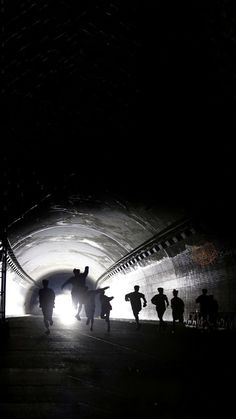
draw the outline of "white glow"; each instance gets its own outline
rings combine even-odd
[[[12,276],[9,272],[7,275],[6,290],[6,316],[21,316],[25,314],[24,307],[24,301],[26,290],[20,285],[14,281],[12,280]]]
[[[65,294],[56,296],[55,302],[54,315],[59,317],[61,322],[64,324],[68,325],[72,324],[76,322],[75,316],[76,312],[74,310],[72,306],[71,296],[68,292],[68,294]]]

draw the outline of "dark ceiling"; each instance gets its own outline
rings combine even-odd
[[[50,193],[65,195],[71,190],[81,193],[105,193],[143,202],[150,206],[164,203],[170,206],[183,206],[191,215],[205,214],[207,222],[219,225],[222,219],[227,220],[227,229],[234,224],[234,157],[232,145],[235,109],[235,7],[232,1],[207,1],[161,2],[132,0],[127,2],[54,0],[32,2],[28,1],[5,0],[3,8],[2,80],[3,124],[1,147],[1,223],[6,226]]]

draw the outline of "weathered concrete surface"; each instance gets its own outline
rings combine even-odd
[[[157,323],[143,323],[140,331],[135,331],[135,323],[112,321],[110,334],[106,334],[104,321],[95,320],[95,330],[91,333],[87,328],[84,319],[69,326],[63,326],[56,317],[50,336],[45,335],[41,317],[9,318],[9,338],[1,341],[1,383],[0,410],[1,418],[23,419],[59,419],[136,417],[172,419],[179,418],[213,418],[217,415],[228,417],[234,401],[234,388],[231,380],[235,377],[235,333],[218,332],[211,334],[189,329],[180,330],[173,335],[169,324],[164,334],[158,333]]]

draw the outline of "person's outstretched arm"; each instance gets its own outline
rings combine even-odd
[[[89,271],[89,266],[85,266],[85,268],[83,273],[86,277],[88,275]]]
[[[96,289],[95,292],[98,293],[103,291],[111,287],[107,286],[105,287]]]
[[[110,286],[106,286],[106,287],[101,288],[98,290],[102,291],[107,289],[111,287]]]

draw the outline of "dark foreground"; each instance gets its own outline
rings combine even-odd
[[[1,419],[47,419],[120,418],[124,417],[137,418],[185,419],[198,418],[228,417],[234,405],[235,357],[235,333],[223,331],[206,333],[193,329],[179,330],[173,335],[169,324],[164,334],[158,333],[157,324],[144,322],[140,331],[136,331],[134,323],[114,321],[111,324],[111,334],[106,333],[104,321],[95,320],[94,332],[90,332],[83,320],[66,327],[56,318],[50,335],[45,335],[41,317],[9,318],[9,337],[4,339],[1,334],[1,370],[0,415]]]

